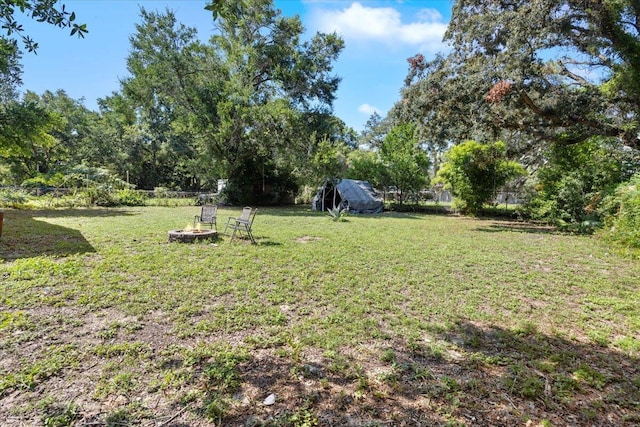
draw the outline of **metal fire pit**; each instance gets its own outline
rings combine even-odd
[[[217,237],[217,230],[187,230],[181,229],[179,230],[172,230],[168,232],[168,242],[184,242],[189,243],[198,240],[213,239]]]

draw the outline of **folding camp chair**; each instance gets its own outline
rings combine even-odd
[[[212,229],[216,229],[217,205],[204,205],[201,207],[201,211],[200,215],[196,215],[194,219],[194,227],[196,227],[196,224],[199,223],[209,224]]]
[[[239,231],[240,234],[245,233],[250,239],[253,244],[257,243],[256,242],[252,233],[252,226],[257,210],[250,207],[244,207],[241,216],[236,218],[232,217],[229,217],[224,233],[226,235],[228,235],[228,232],[232,230],[231,238],[230,240],[231,242]]]

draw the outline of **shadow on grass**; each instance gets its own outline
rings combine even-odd
[[[130,216],[142,215],[141,213],[132,211],[124,208],[78,208],[76,209],[60,209],[42,210],[20,211],[16,211],[30,216],[54,218],[99,217]]]
[[[457,211],[447,204],[410,204],[387,203],[385,206],[385,212],[404,213],[436,215],[443,215],[443,216],[456,214]]]
[[[532,330],[511,331],[496,327],[482,327],[466,321],[438,331],[433,340],[392,338],[369,359],[355,353],[356,349],[346,349],[329,357],[303,353],[298,357],[282,357],[283,351],[276,351],[280,356],[257,355],[237,367],[243,383],[236,395],[258,391],[253,404],[236,407],[225,414],[222,424],[266,426],[294,425],[305,417],[317,419],[318,425],[398,425],[454,425],[465,426],[488,425],[499,426],[530,425],[569,425],[636,426],[640,421],[640,359],[613,349],[542,334]],[[261,402],[273,392],[277,402],[269,407]]]
[[[263,214],[279,217],[299,217],[322,218],[330,219],[331,218],[327,212],[314,211],[307,205],[296,205],[294,206],[264,207],[258,207],[258,215]],[[445,209],[441,210],[437,209],[431,209],[423,211],[408,208],[405,210],[398,211],[386,209],[381,213],[370,214],[350,213],[346,216],[347,221],[351,217],[363,217],[381,220],[390,217],[397,217],[415,219],[422,219],[426,214],[447,216],[452,214]]]
[[[91,252],[95,252],[94,249],[79,231],[69,228],[34,219],[34,216],[46,217],[67,216],[74,216],[72,211],[37,211],[5,210],[4,215],[4,221],[2,235],[0,239],[0,259],[8,261],[39,256],[64,256]],[[92,215],[103,216],[108,214],[101,209],[96,211],[80,211],[76,216],[86,216],[88,212]]]
[[[255,244],[256,247],[275,247],[280,246],[283,244],[276,241],[270,240],[264,236],[255,236],[256,243]],[[228,238],[225,239],[224,243],[228,245],[253,245],[249,238],[242,236],[244,237],[235,237],[232,241]]]
[[[539,234],[558,234],[560,233],[556,227],[547,225],[522,222],[516,222],[503,220],[499,220],[495,218],[488,218],[485,220],[493,222],[486,227],[480,227],[475,229],[478,231],[490,233],[513,232]]]
[[[327,212],[315,211],[311,210],[310,206],[306,205],[290,205],[292,206],[268,207],[258,207],[258,218],[261,213],[281,217],[303,217],[326,218],[331,218]],[[383,218],[385,214],[390,211],[385,211],[384,213],[376,214],[362,214],[348,213],[347,218],[351,216],[356,217],[379,218]]]
[[[205,425],[282,427],[291,426],[559,426],[637,426],[640,421],[640,359],[631,352],[639,352],[638,340],[628,355],[611,348],[540,333],[531,325],[512,330],[465,321],[447,327],[425,327],[423,336],[404,337],[387,335],[370,342],[363,340],[358,346],[346,341],[341,348],[331,351],[305,346],[296,339],[272,341],[275,329],[253,331],[254,345],[245,352],[224,344],[224,340],[211,336],[216,345],[202,346],[186,343],[184,352],[177,343],[155,344],[153,352],[126,353],[133,358],[123,372],[142,361],[139,391],[131,390],[121,404],[115,404],[113,396],[92,398],[93,412],[80,402],[58,402],[50,417],[65,417],[72,404],[74,421],[79,425],[159,425],[172,426]],[[37,393],[64,393],[80,373],[108,360],[94,355],[82,361],[85,365],[62,371],[54,382],[44,382],[34,388]],[[144,342],[145,331],[130,330],[120,338],[126,342]],[[31,421],[40,415],[36,411],[25,415],[22,425],[38,425]],[[145,384],[145,378],[168,379],[162,386]],[[0,417],[16,407],[0,405]],[[109,408],[108,412],[95,413],[96,403]],[[96,384],[87,378],[88,396]],[[9,390],[9,396],[18,396],[21,390]],[[79,390],[66,395],[78,400]],[[275,395],[275,402],[264,403],[271,394]],[[114,351],[125,343],[115,343]]]
[[[282,243],[275,241],[262,238],[257,236],[256,238],[257,242],[257,245],[261,247],[273,247],[282,246]]]
[[[259,218],[261,214],[266,215],[270,215],[282,217],[310,217],[323,216],[322,212],[312,211],[310,205],[289,205],[287,206],[262,206],[258,207],[258,211],[257,216]]]

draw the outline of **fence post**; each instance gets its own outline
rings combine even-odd
[[[4,213],[2,209],[0,209],[0,239],[2,235],[2,231],[3,223]]]

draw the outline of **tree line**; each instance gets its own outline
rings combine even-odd
[[[207,43],[197,39],[196,30],[179,23],[172,11],[141,11],[141,18],[130,38],[131,47],[127,62],[129,76],[122,80],[120,90],[99,100],[99,112],[89,111],[62,91],[16,97],[20,55],[17,42],[10,42],[10,30],[2,40],[2,118],[0,125],[0,164],[3,183],[13,183],[81,164],[108,168],[121,179],[126,175],[142,190],[159,186],[187,190],[214,189],[219,178],[227,178],[230,203],[282,203],[306,186],[316,187],[326,178],[345,177],[369,180],[375,187],[396,189],[402,199],[432,182],[449,186],[465,210],[475,213],[498,187],[511,182],[528,192],[527,217],[576,225],[603,219],[606,202],[639,171],[640,97],[640,7],[632,0],[513,0],[456,0],[445,40],[448,50],[428,61],[421,53],[408,59],[408,71],[400,99],[385,118],[374,114],[359,134],[333,114],[332,105],[341,78],[333,73],[333,65],[345,45],[339,35],[318,33],[306,40],[300,17],[283,17],[269,0],[246,0],[239,2],[210,2],[206,7],[212,14],[217,29]],[[74,16],[63,10],[48,22],[86,33],[86,26],[73,23]],[[0,17],[17,29],[5,5]],[[41,2],[22,2],[32,6]]]
[[[635,0],[605,0],[601,1],[567,0],[506,1],[498,0],[456,0],[445,38],[450,48],[449,52],[428,60],[419,54],[409,59],[409,69],[401,100],[390,114],[397,120],[410,120],[418,126],[421,139],[427,141],[432,151],[438,154],[463,141],[474,140],[483,144],[505,141],[507,158],[518,161],[527,169],[526,189],[529,194],[525,212],[530,218],[550,220],[562,225],[579,225],[604,219],[607,199],[640,171],[640,67],[640,8]]]
[[[218,179],[227,179],[226,195],[231,203],[276,203],[285,201],[305,187],[320,185],[323,180],[346,176],[372,180],[377,186],[399,188],[402,194],[419,189],[427,183],[429,162],[416,137],[414,125],[399,123],[383,144],[371,144],[368,130],[359,135],[332,113],[332,106],[340,78],[332,73],[333,64],[344,47],[344,41],[335,34],[316,34],[309,40],[302,40],[304,29],[299,17],[282,17],[269,0],[234,3],[214,2],[206,7],[214,13],[216,30],[207,43],[198,40],[196,29],[180,24],[171,10],[160,12],[141,9],[140,20],[130,38],[131,49],[126,61],[129,75],[121,81],[120,90],[98,100],[99,111],[91,111],[61,90],[39,94],[28,92],[18,98],[16,88],[20,73],[19,55],[10,58],[17,67],[6,72],[15,78],[4,80],[3,121],[0,131],[2,179],[3,184],[61,182],[60,174],[77,183],[77,170],[107,168],[122,182],[130,182],[140,189],[164,188],[207,191],[216,188]],[[52,4],[44,2],[31,2],[32,10]],[[375,115],[371,120],[372,130],[382,118]],[[360,145],[367,145],[371,150],[357,150]],[[60,25],[71,26],[71,20]]]

